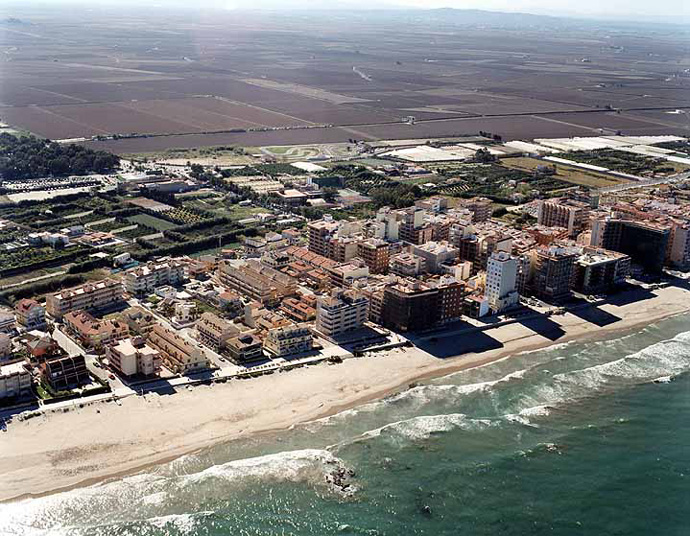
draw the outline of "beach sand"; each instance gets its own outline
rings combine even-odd
[[[482,332],[442,338],[427,347],[437,355],[446,349],[476,348],[477,339],[492,341],[491,350],[452,357],[440,358],[417,348],[396,349],[346,361],[336,365],[322,364],[256,378],[179,390],[171,395],[132,396],[119,402],[104,402],[19,422],[15,419],[6,433],[0,434],[0,500],[4,501],[54,492],[134,472],[220,442],[263,432],[285,429],[294,424],[317,419],[407,388],[410,383],[445,375],[467,368],[481,365],[522,352],[589,337],[604,338],[617,331],[626,331],[690,310],[690,292],[677,286],[653,291],[640,301],[626,300],[624,295],[603,306],[552,317],[540,322],[528,322],[505,325]]]

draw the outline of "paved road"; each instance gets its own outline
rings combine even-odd
[[[67,272],[66,270],[62,270],[56,272],[23,280],[19,282],[0,286],[0,290],[10,289],[16,287],[23,285],[32,283],[66,274]]]
[[[636,188],[652,186],[674,182],[686,180],[690,179],[690,172],[685,172],[673,176],[660,179],[650,179],[639,181],[640,182],[625,183],[613,186],[602,188],[596,191],[600,194],[617,192]]]

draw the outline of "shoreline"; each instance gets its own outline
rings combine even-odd
[[[445,358],[436,357],[416,347],[391,350],[360,358],[349,359],[338,365],[321,364],[284,373],[183,390],[171,396],[151,394],[123,399],[121,403],[103,402],[77,409],[11,424],[8,431],[0,436],[0,470],[4,483],[0,493],[0,502],[11,502],[44,496],[127,476],[224,442],[281,432],[293,426],[321,419],[407,389],[411,383],[427,381],[508,358],[514,354],[531,352],[570,342],[603,339],[690,311],[690,293],[682,287],[667,287],[654,292],[653,297],[620,305],[608,304],[586,310],[600,309],[619,319],[601,327],[572,313],[551,317],[545,323],[556,324],[564,334],[554,340],[519,323],[491,328],[484,331],[501,344],[499,348]],[[454,348],[474,334],[447,337]]]

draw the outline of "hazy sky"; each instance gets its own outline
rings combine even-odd
[[[202,6],[229,9],[324,8],[379,8],[402,7],[431,8],[446,7],[480,9],[499,11],[517,11],[540,14],[582,16],[586,17],[599,16],[643,20],[647,18],[672,20],[689,18],[690,14],[690,0],[579,0],[575,2],[571,0],[249,0],[99,0],[95,3],[91,0],[30,0],[36,3],[55,5],[71,3],[83,3],[91,5],[114,4],[123,4],[191,7]]]

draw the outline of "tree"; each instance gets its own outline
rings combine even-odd
[[[337,188],[329,187],[325,187],[322,189],[324,201],[325,200],[329,203],[333,203],[335,202],[338,195],[338,191]]]
[[[491,163],[497,160],[495,156],[491,154],[489,150],[485,148],[481,148],[476,151],[474,158],[474,162],[485,163]]]

